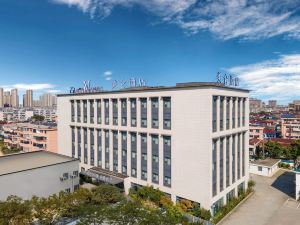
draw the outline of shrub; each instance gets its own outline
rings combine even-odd
[[[255,181],[251,180],[249,180],[248,183],[248,188],[253,189],[253,188],[255,185]]]
[[[180,203],[180,206],[184,212],[186,212],[190,211],[193,207],[193,206],[192,202],[186,199],[181,199],[179,205]]]

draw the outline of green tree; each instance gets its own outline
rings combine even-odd
[[[66,192],[61,192],[57,195],[55,194],[47,198],[42,198],[34,197],[32,198],[32,202],[34,209],[34,217],[38,220],[41,225],[50,225],[54,224],[66,214],[68,210],[69,200],[69,194],[65,193]]]
[[[288,148],[288,153],[289,157],[288,158],[292,160],[294,160],[295,167],[299,166],[298,165],[298,158],[300,155],[300,140],[297,140],[292,143],[291,144]]]
[[[5,202],[0,202],[0,224],[3,225],[28,225],[32,223],[33,222],[32,207],[30,203],[30,201],[24,200],[16,196],[9,196]]]
[[[32,120],[36,121],[41,122],[45,120],[45,117],[44,116],[35,114],[35,115],[32,116]]]
[[[118,188],[108,184],[103,184],[92,189],[91,191],[92,195],[92,199],[91,200],[93,204],[113,204],[121,201],[124,200],[124,196],[120,191]]]
[[[281,144],[277,142],[269,141],[265,144],[265,147],[264,145],[265,150],[271,158],[280,158],[283,154],[283,148]]]

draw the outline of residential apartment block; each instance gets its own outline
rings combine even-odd
[[[14,147],[21,148],[25,152],[29,152],[42,150],[52,152],[57,152],[57,127],[54,125],[43,125],[28,123],[18,123],[14,124],[9,124],[3,125],[4,137],[4,142],[6,146],[10,147]]]
[[[282,138],[299,139],[300,139],[300,118],[282,118],[281,121],[281,134]]]
[[[239,190],[247,188],[249,164],[249,150],[248,146],[249,140],[248,126],[249,122],[249,102],[247,90],[227,87],[214,83],[181,83],[171,87],[148,87],[132,88],[115,91],[108,91],[93,93],[63,94],[58,96],[58,152],[79,159],[82,171],[94,170],[107,171],[125,176],[124,181],[125,190],[127,194],[130,186],[151,185],[170,195],[173,201],[187,199],[201,204],[201,206],[215,212],[232,197],[237,195]]]
[[[264,127],[262,126],[250,126],[249,129],[249,133],[250,139],[255,138],[255,139],[264,140]]]

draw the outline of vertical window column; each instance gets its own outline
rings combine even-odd
[[[83,103],[83,115],[84,119],[83,122],[86,123],[87,123],[87,100],[84,100]]]
[[[226,187],[229,187],[230,185],[230,136],[227,136],[226,139]]]
[[[163,128],[166,129],[170,130],[171,128],[171,97],[163,97]]]
[[[220,139],[219,148],[219,189],[221,193],[224,189],[224,185],[223,187],[224,183],[224,138],[222,138]]]
[[[77,105],[77,122],[80,123],[81,123],[81,104],[80,100],[78,100],[76,101]]]
[[[102,136],[101,129],[98,129],[97,132],[97,153],[98,161],[97,165],[100,167],[102,167]]]
[[[232,129],[235,128],[236,128],[236,99],[234,96],[232,99]]]
[[[113,170],[114,172],[118,172],[118,131],[113,131]]]
[[[240,151],[242,150],[241,147],[241,135],[240,132],[237,136],[238,140],[237,141],[237,179],[239,180],[241,177],[241,165],[242,167],[241,156],[242,152]]]
[[[232,184],[235,183],[236,179],[236,135],[232,135]]]
[[[109,138],[110,140],[109,130],[106,130],[104,131],[105,135],[105,169],[108,169],[109,171],[110,167],[110,160],[109,162],[110,156],[110,147]]]
[[[217,101],[218,97],[217,96],[213,96],[212,107],[212,131],[215,132],[217,131]]]
[[[71,122],[75,122],[75,105],[74,100],[71,100]]]
[[[238,113],[237,111],[238,121],[238,127],[241,127],[241,98],[238,98],[237,103]]]
[[[137,146],[136,133],[133,133],[132,131],[131,136],[131,176],[133,177],[137,177]]]
[[[155,98],[151,98],[151,117],[152,121],[151,119],[152,128],[156,128],[156,130],[159,126],[159,104],[158,99],[156,96]]]
[[[104,113],[105,121],[105,125],[109,125],[109,99],[105,99],[104,102]]]
[[[117,126],[118,124],[118,101],[117,99],[113,99],[112,101],[113,109],[113,125]]]
[[[127,175],[127,133],[124,131],[121,132],[122,140],[122,173],[123,175]]]
[[[101,124],[102,122],[101,107],[101,100],[97,100],[97,124]]]
[[[75,158],[76,152],[75,154],[76,150],[75,147],[76,149],[76,141],[75,132],[75,128],[73,127],[71,127],[71,131],[72,141],[72,157]]]
[[[245,142],[246,144],[245,140],[246,134],[245,132],[243,133],[242,134],[242,177],[246,176],[245,175],[245,156],[246,158],[245,151],[245,147],[246,149]]]
[[[94,117],[95,112],[94,107],[94,100],[91,100],[89,101],[90,105],[90,123],[93,124],[94,124],[94,120],[95,122]]]
[[[121,120],[122,126],[127,126],[127,99],[121,99],[121,115],[122,119]]]
[[[224,98],[222,95],[220,98],[220,105],[219,110],[220,108],[220,114],[219,119],[220,117],[219,121],[220,131],[223,131],[224,129]]]
[[[148,162],[147,157],[148,157],[147,154],[147,134],[142,134],[140,135],[141,139],[141,179],[143,180],[147,180],[148,176],[147,175],[147,160]]]
[[[147,126],[147,98],[142,98],[140,99],[141,109],[141,127],[146,128]]]
[[[152,182],[158,184],[159,182],[159,142],[158,135],[152,135]]]
[[[213,140],[212,145],[212,196],[215,196],[217,193],[217,140]]]
[[[90,131],[90,165],[93,166],[94,166],[95,162],[95,141],[94,132],[94,128],[91,128]]]
[[[230,105],[231,99],[230,97],[226,97],[226,130],[229,130],[230,128]]]
[[[77,145],[78,143],[77,150],[78,152],[77,153],[79,161],[81,162],[81,154],[82,144],[81,146],[82,141],[80,140],[82,140],[81,131],[81,127],[77,127]]]
[[[171,187],[171,137],[169,136],[164,136],[163,139],[163,152],[164,164],[163,166],[164,186]]]
[[[83,128],[84,136],[84,163],[87,164],[88,162],[88,141],[87,132],[87,128]]]
[[[130,101],[130,109],[131,123],[131,127],[136,127],[137,123],[136,121],[137,119],[137,113],[136,100],[135,98],[131,98]]]
[[[242,103],[242,126],[245,126],[245,122],[246,108],[246,98],[243,98]]]

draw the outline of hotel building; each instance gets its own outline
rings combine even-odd
[[[247,90],[228,87],[215,83],[194,83],[180,83],[172,87],[142,87],[92,93],[64,94],[58,96],[58,153],[80,159],[81,171],[107,171],[103,175],[108,174],[123,175],[126,194],[131,186],[152,185],[171,196],[173,201],[186,199],[199,203],[203,207],[209,209],[214,213],[232,197],[238,195],[239,191],[246,189],[249,176],[249,150],[248,146],[249,140],[248,126],[249,122],[249,94]]]

